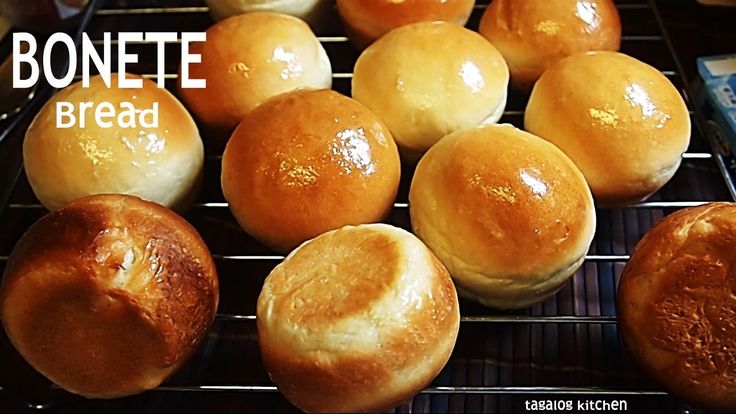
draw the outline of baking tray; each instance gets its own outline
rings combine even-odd
[[[498,312],[461,299],[462,320],[457,345],[449,363],[431,386],[394,412],[524,412],[527,402],[543,400],[583,402],[590,400],[625,401],[630,412],[693,412],[692,408],[672,398],[637,370],[621,344],[615,318],[616,287],[620,273],[635,244],[654,223],[675,210],[712,201],[731,200],[717,161],[697,127],[693,129],[693,141],[675,178],[647,202],[625,208],[598,209],[598,229],[586,262],[573,278],[555,297],[524,311]],[[256,242],[241,230],[228,210],[219,185],[221,154],[207,144],[205,184],[196,204],[185,216],[199,230],[215,257],[220,275],[221,301],[216,322],[206,341],[190,362],[160,388],[138,396],[110,401],[90,401],[62,391],[33,371],[16,353],[2,332],[0,336],[0,412],[297,412],[276,390],[262,367],[256,335],[255,304],[264,279],[282,257]],[[201,31],[213,24],[201,0],[110,0],[103,3],[86,29],[93,39],[101,39],[104,32],[135,31]],[[622,51],[656,66],[681,90],[692,110],[682,70],[658,12],[660,5],[654,0],[617,1],[623,25]],[[11,149],[10,139],[0,145],[0,183],[11,183],[0,187],[8,196],[8,203],[0,203],[0,272],[20,235],[46,212],[33,195],[22,172],[15,183],[13,167],[2,162],[23,133],[24,123],[20,121],[13,131],[0,131],[17,141]],[[333,88],[349,96],[351,71],[358,54],[347,41],[336,14],[329,25],[317,32],[331,59],[334,73]],[[410,229],[407,198],[412,169],[404,166],[400,191],[388,223]],[[128,47],[141,55],[140,63],[130,67],[129,71],[150,76],[155,72],[155,45],[139,44]],[[527,96],[512,90],[503,121],[521,127]],[[171,43],[167,48],[167,87],[174,91],[180,47]],[[479,0],[468,26],[475,29],[489,0]]]

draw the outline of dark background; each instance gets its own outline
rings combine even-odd
[[[615,257],[629,254],[640,237],[660,218],[692,202],[730,199],[712,158],[687,158],[675,178],[646,204],[627,208],[598,210],[598,229],[588,262],[556,297],[526,310],[513,313],[496,312],[466,301],[461,301],[462,316],[478,318],[476,322],[465,319],[452,360],[433,385],[430,391],[397,408],[395,412],[523,412],[525,400],[556,399],[568,400],[593,399],[627,400],[630,412],[689,412],[697,411],[665,394],[633,365],[620,343],[615,323],[615,287],[625,259]],[[221,314],[204,346],[186,367],[160,389],[139,396],[112,401],[88,401],[51,387],[47,381],[27,366],[0,332],[0,412],[32,412],[43,407],[48,412],[252,412],[292,411],[296,410],[272,389],[207,392],[186,392],[201,385],[272,386],[260,363],[254,322],[229,320],[227,315],[253,315],[260,284],[277,261],[237,260],[220,257],[217,262],[222,286]],[[622,50],[664,71],[675,85],[686,94],[686,85],[696,77],[695,57],[736,51],[736,9],[703,7],[692,0],[620,0],[619,4],[626,37]],[[241,231],[226,208],[207,206],[203,203],[220,202],[218,149],[209,147],[205,183],[198,205],[185,216],[202,234],[215,256],[273,254]],[[46,211],[39,207],[22,175],[17,185],[2,184],[15,175],[10,159],[16,159],[23,132],[22,124],[0,145],[0,189],[11,193],[9,206],[0,214],[0,272],[17,238]],[[162,15],[97,15],[87,30],[94,36],[104,31],[137,30],[204,30],[212,23],[205,13]],[[326,44],[335,73],[350,72],[357,54],[347,43]],[[200,0],[104,1],[103,8],[166,6],[203,6]],[[503,121],[520,126],[527,96],[513,91]],[[679,73],[678,66],[663,38],[652,5],[660,12],[684,73]],[[710,151],[696,127],[689,153],[701,155]],[[398,206],[387,221],[405,228],[409,226],[407,210]],[[411,169],[406,167],[398,202],[405,203]],[[133,72],[152,73],[155,63],[145,57]],[[333,25],[317,35],[338,35],[343,33],[336,18]],[[349,79],[337,79],[333,88],[349,95]],[[176,73],[177,54],[169,53],[168,73]],[[468,26],[475,29],[483,8],[477,9]]]

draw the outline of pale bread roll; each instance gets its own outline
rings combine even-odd
[[[432,253],[413,235],[403,230],[382,224],[343,228],[324,234],[302,245],[273,270],[267,279],[258,301],[257,318],[260,348],[264,363],[272,379],[289,401],[307,412],[382,412],[394,407],[426,387],[448,362],[457,337],[460,319],[457,295],[447,271]]]
[[[52,210],[87,195],[117,193],[133,195],[179,210],[185,209],[193,202],[199,191],[204,162],[204,149],[196,124],[181,103],[165,89],[159,89],[154,82],[144,79],[142,89],[118,89],[118,76],[113,74],[109,89],[100,76],[91,77],[89,88],[84,88],[81,82],[73,84],[52,97],[39,112],[26,133],[23,149],[25,171],[34,193],[44,206]],[[100,120],[112,122],[112,128],[104,128],[97,123],[93,108],[85,112],[85,126],[81,128],[79,103],[90,102],[96,105],[108,102],[122,114],[121,102],[130,102],[138,110],[149,110],[158,102],[159,114],[158,125],[154,127],[143,126],[136,117],[137,126],[122,128],[118,118],[104,118]],[[57,128],[57,106],[58,102],[68,102],[75,106],[76,124],[69,128]],[[124,117],[122,124],[126,126],[131,117]],[[146,122],[152,122],[153,116],[146,116]]]
[[[352,88],[353,97],[375,111],[388,126],[407,159],[416,159],[445,135],[459,130],[499,121],[506,106],[509,72],[501,54],[486,40],[476,33],[452,23],[440,22],[424,22],[401,27],[391,32],[372,45],[361,54],[355,66]]]

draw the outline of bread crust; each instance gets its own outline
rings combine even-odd
[[[361,50],[393,29],[413,23],[425,21],[447,21],[463,26],[467,23],[476,0],[404,0],[400,1],[392,0],[337,0],[337,8],[349,37],[356,47]]]
[[[333,91],[297,91],[274,97],[246,116],[230,140],[223,156],[222,185],[224,194],[236,219],[247,232],[271,248],[286,253],[305,241],[325,232],[350,224],[354,225],[381,221],[390,213],[398,190],[401,168],[397,148],[389,131],[377,116],[360,103]]]
[[[497,122],[503,114],[506,104],[509,74],[505,61],[499,51],[479,34],[452,23],[442,22],[422,22],[401,27],[391,32],[373,44],[363,52],[356,62],[352,84],[353,97],[375,111],[388,126],[406,158],[415,160],[445,135],[459,130]]]
[[[206,126],[208,134],[215,140],[225,141],[245,115],[270,97],[300,88],[330,88],[332,84],[332,73],[330,61],[322,45],[305,22],[293,16],[268,12],[254,12],[234,16],[219,22],[207,30],[207,42],[191,44],[191,53],[202,54],[202,63],[190,65],[190,78],[207,80],[206,89],[182,88],[179,81],[179,95],[199,121]]]
[[[623,272],[618,288],[617,305],[618,319],[622,337],[629,351],[640,367],[678,397],[700,407],[723,412],[736,412],[736,273],[736,256],[733,249],[736,244],[736,206],[732,203],[711,203],[703,206],[681,210],[669,215],[650,230],[637,245]]]
[[[680,93],[664,75],[656,69],[634,58],[616,52],[591,52],[574,55],[560,61],[548,69],[534,87],[525,114],[525,128],[559,147],[572,159],[584,174],[598,204],[612,206],[632,204],[645,199],[669,181],[677,170],[690,141],[691,123],[687,107]]]
[[[503,309],[524,308],[541,301],[557,292],[581,264],[593,238],[596,220],[592,197],[582,174],[567,156],[548,142],[508,125],[496,125],[472,129],[449,135],[433,147],[418,164],[409,194],[410,213],[414,232],[425,242],[447,267],[456,283],[460,294],[490,307]]]
[[[618,51],[621,43],[621,23],[617,8],[612,0],[560,0],[550,1],[528,0],[494,0],[485,11],[480,23],[479,32],[493,43],[501,52],[509,65],[512,84],[522,90],[531,90],[534,83],[549,66],[563,58],[581,52],[601,50]]]
[[[446,269],[416,237],[405,231],[385,224],[373,224],[354,227],[349,226],[324,234],[304,244],[287,257],[268,277],[258,301],[258,321],[259,342],[265,366],[282,393],[295,405],[308,412],[382,412],[394,407],[426,387],[445,365],[453,349],[459,328],[459,308],[455,289]]]
[[[213,322],[218,302],[218,283],[215,265],[207,247],[194,229],[183,219],[164,207],[129,196],[117,195],[100,195],[80,199],[42,218],[21,238],[10,257],[0,287],[0,317],[9,339],[22,356],[37,370],[64,389],[91,398],[115,398],[139,393],[157,386],[177,369],[193,353]]]
[[[143,87],[136,89],[121,89],[117,87],[118,74],[111,77],[111,88],[107,88],[100,76],[91,77],[89,89],[78,82],[63,90],[49,100],[40,111],[27,131],[23,145],[24,165],[29,182],[36,196],[48,209],[53,210],[81,197],[97,194],[119,193],[137,196],[182,211],[192,205],[199,191],[204,167],[204,149],[197,126],[182,104],[167,90],[158,88],[151,80],[143,79]],[[116,119],[111,128],[103,128],[96,123],[94,111],[87,111],[85,127],[81,128],[78,121],[72,128],[57,128],[57,107],[58,102],[69,102],[77,108],[75,112],[79,117],[79,103],[88,102],[98,105],[107,101],[119,111],[123,102],[129,102],[138,110],[150,110],[156,102],[159,110],[158,127],[149,127],[121,128]],[[141,78],[136,75],[127,74],[126,78]]]

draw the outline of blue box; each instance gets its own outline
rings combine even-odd
[[[697,62],[701,80],[697,94],[696,101],[701,113],[705,117],[706,129],[714,149],[723,160],[732,183],[731,192],[736,186],[736,54],[700,57]]]

